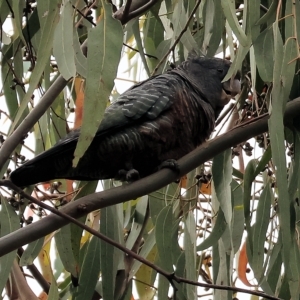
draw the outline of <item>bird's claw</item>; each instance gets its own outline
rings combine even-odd
[[[126,169],[121,169],[120,171],[119,169],[117,176],[115,178],[116,180],[132,182],[138,180],[140,178],[139,173],[136,169],[124,170]]]
[[[139,173],[136,169],[133,169],[129,170],[126,174],[126,181],[130,182],[138,180],[140,178]]]
[[[159,170],[164,168],[168,168],[178,173],[180,172],[179,166],[176,160],[172,159],[168,159],[168,160],[163,161],[159,167]]]

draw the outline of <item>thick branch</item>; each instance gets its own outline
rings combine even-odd
[[[157,190],[176,180],[180,176],[184,175],[218,154],[231,147],[267,131],[269,115],[265,115],[245,124],[241,125],[222,135],[204,144],[179,160],[178,161],[180,173],[178,174],[169,169],[163,169],[156,173],[130,184],[122,186],[101,192],[95,193],[81,198],[74,202],[68,204],[61,209],[61,212],[68,214],[74,218],[78,218],[94,210],[134,199]],[[16,249],[28,243],[38,239],[68,224],[68,220],[53,214],[52,214],[39,221],[0,238],[0,256]],[[300,115],[300,97],[287,104],[285,115],[285,120],[290,120],[296,116]]]

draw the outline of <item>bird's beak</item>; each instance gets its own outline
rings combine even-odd
[[[238,94],[239,94],[241,90],[241,86],[240,77],[239,75],[235,75],[237,76],[233,77],[227,81],[222,83],[222,96],[221,96],[223,104],[225,105],[226,104],[230,101],[230,99],[234,97]]]

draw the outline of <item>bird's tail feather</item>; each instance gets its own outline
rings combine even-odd
[[[45,160],[47,161],[41,161],[40,160],[38,164],[31,163],[25,164],[17,169],[11,173],[10,178],[11,181],[18,186],[22,187],[42,182],[48,181],[54,178],[55,178],[55,167],[53,163],[54,162],[49,161]]]

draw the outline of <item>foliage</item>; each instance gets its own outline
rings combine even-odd
[[[298,227],[299,219],[300,138],[298,118],[284,120],[284,113],[288,101],[299,97],[300,0],[235,0],[199,0],[155,1],[135,0],[114,4],[101,0],[95,2],[67,0],[53,0],[21,1],[0,1],[1,41],[1,93],[2,99],[1,114],[9,125],[1,129],[0,167],[1,176],[7,178],[11,168],[15,168],[25,160],[32,145],[27,136],[35,136],[35,155],[52,146],[73,127],[82,123],[81,135],[75,154],[74,165],[78,162],[94,136],[106,107],[118,94],[114,84],[115,77],[127,76],[133,84],[144,77],[163,72],[169,67],[169,63],[178,64],[193,50],[204,55],[230,58],[233,62],[226,79],[238,70],[242,70],[243,88],[233,105],[220,116],[214,137],[226,127],[228,132],[226,149],[223,153],[215,147],[211,152],[219,154],[195,169],[182,178],[179,183],[172,183],[160,189],[154,188],[150,194],[152,182],[141,181],[141,187],[146,186],[144,196],[132,194],[131,200],[125,195],[126,187],[116,188],[117,182],[105,181],[101,183],[104,190],[115,189],[116,205],[105,205],[106,193],[98,202],[95,182],[67,182],[45,184],[30,188],[21,196],[10,190],[2,189],[0,217],[0,288],[10,298],[31,294],[30,286],[24,280],[24,266],[28,266],[33,277],[50,299],[144,299],[194,299],[213,294],[214,299],[229,299],[246,296],[242,292],[270,299],[299,299],[300,259]],[[268,131],[246,133],[254,139],[241,136],[239,144],[231,144],[230,131],[235,125],[247,129],[265,114],[269,114]],[[96,236],[72,223],[63,227],[70,219],[54,218],[36,204],[45,202],[49,205],[73,216],[100,234]],[[32,204],[27,200],[31,194],[40,201]],[[125,64],[127,68],[125,75],[117,72]],[[114,245],[103,240],[103,235],[114,241]],[[248,289],[241,289],[241,281]],[[91,206],[96,211],[87,213]],[[39,261],[40,271],[35,268]]]

